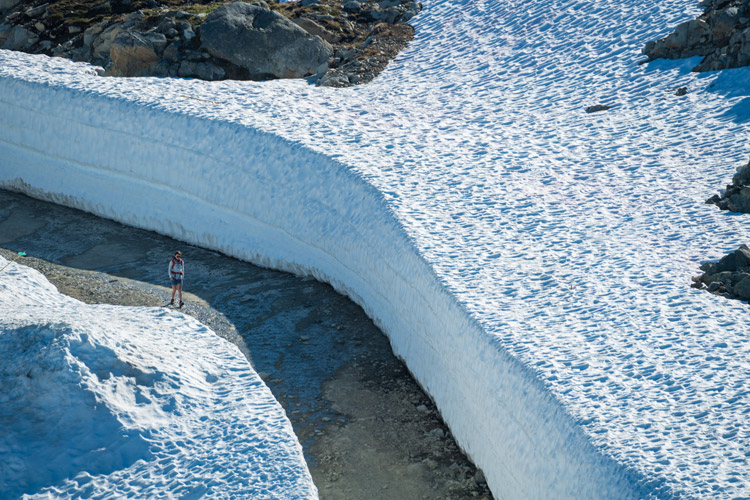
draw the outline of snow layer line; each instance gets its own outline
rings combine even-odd
[[[266,266],[314,276],[331,284],[360,304],[389,337],[396,352],[435,401],[460,444],[484,472],[496,496],[515,498],[567,497],[572,498],[631,498],[637,478],[593,448],[580,430],[529,371],[505,353],[499,342],[482,332],[444,288],[394,218],[380,194],[352,170],[326,156],[246,126],[175,113],[91,93],[7,77],[0,80],[0,143],[2,147],[0,186],[164,234]]]

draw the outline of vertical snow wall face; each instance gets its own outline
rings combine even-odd
[[[389,337],[394,350],[433,399],[460,445],[483,471],[496,498],[641,498],[658,495],[657,488],[598,451],[534,376],[479,328],[454,300],[415,249],[379,192],[346,166],[280,138],[231,123],[174,113],[90,93],[9,78],[0,78],[0,186],[173,237],[267,267],[308,275],[329,283],[358,303]]]

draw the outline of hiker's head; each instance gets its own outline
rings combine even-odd
[[[182,252],[179,251],[175,252],[174,257],[178,259],[182,258],[181,257],[181,253]]]

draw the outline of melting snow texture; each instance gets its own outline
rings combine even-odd
[[[85,65],[0,51],[0,185],[219,250],[248,261],[323,278],[360,303],[389,336],[394,349],[433,398],[460,444],[484,471],[495,496],[511,498],[750,497],[749,330],[746,304],[721,299],[688,287],[702,260],[716,259],[744,242],[743,219],[702,203],[746,160],[750,71],[743,69],[704,74],[689,73],[697,60],[659,61],[639,66],[641,47],[699,13],[693,0],[530,0],[425,1],[412,45],[371,85],[346,89],[317,89],[301,81],[239,82],[99,78]],[[584,108],[598,103],[613,106],[608,112],[586,114]],[[688,86],[686,97],[673,96],[673,88]]]
[[[0,274],[0,460],[0,497],[9,498],[98,498],[217,498],[312,499],[318,496],[302,456],[302,450],[281,407],[238,349],[192,318],[166,309],[87,305],[62,295],[40,273],[15,263]],[[0,267],[8,263],[0,257]]]

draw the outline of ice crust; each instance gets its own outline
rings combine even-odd
[[[317,493],[302,455],[302,451],[283,410],[238,349],[192,318],[164,308],[135,308],[87,305],[62,295],[39,273],[14,262],[0,276],[0,498],[199,498],[318,499]],[[0,268],[8,263],[1,257]]]
[[[498,498],[750,497],[749,349],[746,304],[725,300],[688,287],[701,262],[715,259],[744,242],[743,219],[702,203],[746,161],[750,70],[692,74],[696,59],[637,65],[642,45],[699,13],[696,1],[485,1],[427,2],[417,19],[415,42],[372,83],[349,89],[318,89],[300,81],[210,83],[184,80],[99,78],[85,65],[0,51],[0,185],[213,248],[264,265],[317,276],[358,301],[390,337],[394,349],[433,398],[460,444],[484,472]],[[587,115],[586,106],[612,104],[611,111]],[[678,99],[671,89],[687,85],[689,94]]]

